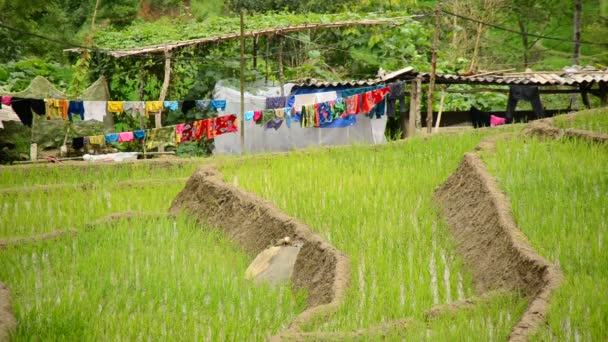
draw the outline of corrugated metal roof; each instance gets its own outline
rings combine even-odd
[[[323,81],[310,78],[305,80],[295,81],[294,89],[301,88],[322,88],[345,87],[364,87],[393,82],[399,80],[407,80],[414,79],[419,73],[411,67],[405,67],[405,68],[385,74],[374,79],[362,80],[336,81]]]
[[[534,85],[538,86],[547,85],[576,85],[585,84],[593,82],[608,82],[608,68],[603,70],[565,71],[535,72],[510,73],[498,74],[488,74],[477,76],[473,75],[469,76],[465,76],[449,74],[437,74],[436,83],[480,84],[515,85]],[[420,73],[419,76],[423,78],[423,82],[428,82],[430,78],[430,73]]]

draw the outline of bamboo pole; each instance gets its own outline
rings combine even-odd
[[[433,40],[432,55],[431,70],[429,86],[428,94],[427,109],[427,119],[426,117],[427,131],[428,133],[432,133],[433,109],[433,95],[435,83],[436,74],[437,54],[437,50],[439,30],[440,21],[439,14],[439,3],[438,3],[435,10],[435,26]]]
[[[244,22],[244,10],[241,10],[240,17],[241,48],[240,69],[240,132],[240,137],[241,155],[245,154],[244,153],[244,142],[245,138],[244,131],[245,124],[244,119],[245,104],[244,99],[244,93],[245,81],[244,77],[245,67],[245,45]]]
[[[439,132],[440,123],[442,115],[444,103],[445,95],[445,91],[443,88],[441,91],[439,108],[438,111],[438,115],[437,120],[435,126],[435,131],[436,133]]]
[[[165,55],[165,63],[164,78],[160,95],[159,101],[163,101],[165,100],[170,82],[171,66],[171,51],[165,45],[164,57]],[[155,128],[162,128],[162,122],[161,118],[162,112],[162,106],[161,111],[155,115]],[[164,144],[161,143],[159,146],[159,152],[164,152]]]
[[[280,94],[283,98],[284,94],[284,75],[283,56],[284,42],[284,38],[283,36],[279,36],[279,76],[280,90]]]

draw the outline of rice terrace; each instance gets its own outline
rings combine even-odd
[[[44,341],[608,341],[608,0],[335,0],[0,0],[0,342]]]
[[[600,132],[608,127],[593,124],[607,114],[604,109],[540,123],[407,140],[379,147],[353,146],[248,157],[137,162],[112,165],[13,166],[0,169],[2,208],[0,275],[2,282],[2,338],[79,340],[86,339],[325,340],[360,339],[418,340],[425,339],[535,340],[564,339],[603,340],[608,334],[605,318],[608,311],[605,256],[607,175],[606,134],[601,143],[584,135],[570,136],[564,132],[590,125]],[[278,286],[255,285],[244,277],[246,267],[255,255],[285,235],[304,242],[289,282]]]

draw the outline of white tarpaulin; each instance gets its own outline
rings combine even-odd
[[[268,129],[251,121],[245,121],[245,153],[252,153],[295,150],[315,146],[361,144],[383,144],[387,142],[384,133],[387,121],[386,114],[379,119],[375,118],[371,119],[363,115],[357,115],[355,125],[341,128],[301,128],[299,122],[292,122],[291,127],[287,127],[285,121],[278,130]],[[213,154],[241,154],[240,133],[225,134],[215,138]],[[236,90],[218,85],[215,89],[214,99],[227,99],[225,114],[235,114],[240,118],[240,92]],[[245,111],[263,110],[266,105],[266,96],[257,96],[245,92]],[[326,101],[337,98],[336,92],[315,93],[314,96],[300,95],[295,99],[298,104],[305,104],[313,99],[313,102]]]

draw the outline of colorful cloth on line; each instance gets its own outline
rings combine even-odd
[[[175,127],[171,126],[166,127],[158,128],[151,129],[146,131],[146,147],[149,149],[158,148],[162,144],[169,144],[174,145],[176,142],[176,132]]]
[[[268,129],[273,128],[276,130],[278,130],[282,124],[284,120],[277,118],[267,122],[265,125],[265,129]]]
[[[108,112],[115,113],[122,113],[124,110],[123,105],[123,101],[108,101],[107,104],[108,107],[107,108]]]
[[[156,115],[161,113],[164,105],[162,101],[146,101],[145,104],[145,110],[147,115]]]
[[[119,141],[120,143],[125,142],[129,142],[133,141],[134,137],[134,136],[133,132],[121,132],[123,133],[119,133]]]
[[[210,108],[211,100],[195,100],[196,108],[197,106],[200,110],[204,111]]]
[[[254,117],[254,111],[246,111],[244,114],[246,122],[247,121],[251,121]]]
[[[60,117],[64,120],[68,120],[68,112],[69,102],[68,100],[52,99],[45,100],[46,108],[45,113],[46,111],[46,118],[50,120],[52,116],[53,117]]]
[[[315,121],[315,106],[314,104],[312,105],[307,105],[302,107],[300,125],[301,123],[301,127],[306,128],[314,127]]]
[[[211,104],[210,109],[213,110],[220,111],[224,111],[226,107],[226,100],[211,100]]]
[[[228,115],[215,118],[215,135],[221,135],[221,134],[237,132],[238,130],[236,121],[237,119],[235,115]]]
[[[126,101],[124,102],[123,103],[123,108],[124,112],[129,114],[133,117],[137,118],[140,115],[145,115],[146,111],[145,110],[145,102],[143,101]]]
[[[7,106],[11,106],[11,101],[12,97],[10,96],[2,96],[2,104]]]
[[[257,110],[259,111],[254,111],[253,121],[254,120],[257,124],[258,122],[262,118],[263,114],[262,116],[262,111]]]
[[[138,130],[133,132],[134,138],[134,139],[139,140],[144,140],[146,135],[146,131],[144,130]]]
[[[88,139],[88,143],[92,145],[98,145],[100,146],[105,144],[105,136],[103,135],[98,135],[94,136],[89,136]]]
[[[103,122],[105,117],[107,113],[107,106],[106,101],[83,101],[83,104],[85,112],[85,120],[94,120],[98,121]]]
[[[84,115],[85,111],[84,109],[84,105],[82,101],[69,101],[68,112],[68,117],[69,121],[73,121],[73,119],[72,115],[75,114],[79,115],[80,119],[84,121]]]
[[[117,143],[119,140],[119,134],[117,133],[113,133],[109,134],[106,134],[105,137],[105,143]]]
[[[177,101],[164,101],[164,107],[169,109],[170,110],[174,111],[177,110],[179,105]]]
[[[283,96],[281,97],[267,97],[266,100],[266,109],[273,109],[284,108],[286,107],[286,103],[287,97]]]

